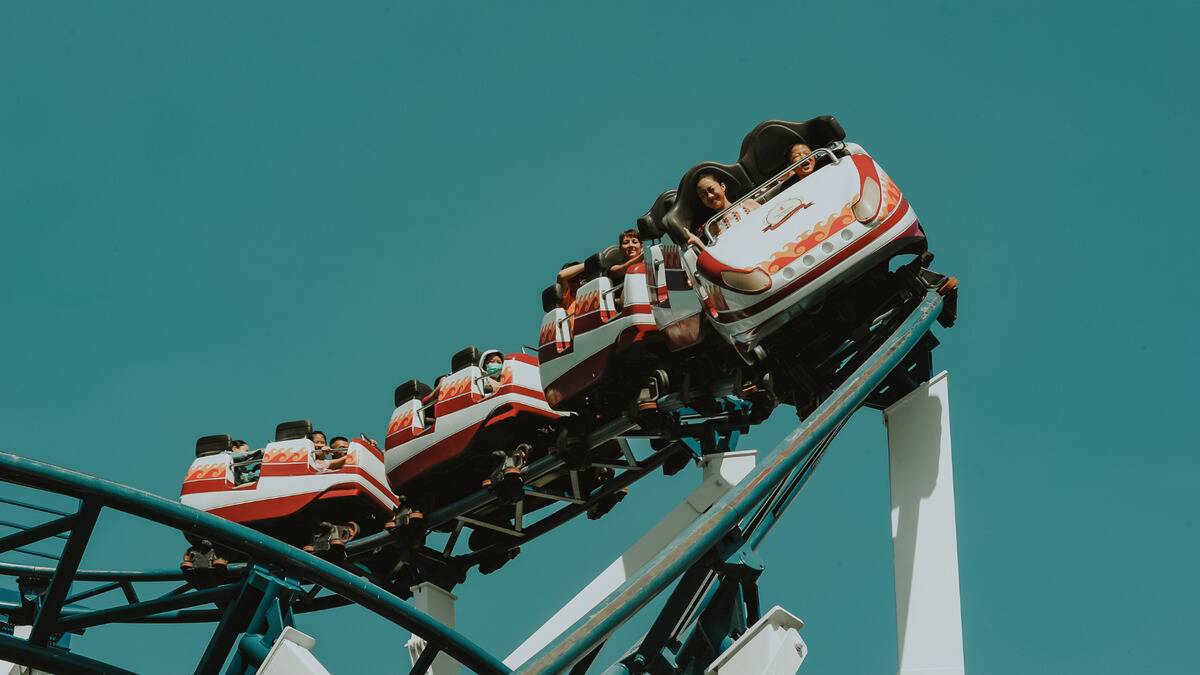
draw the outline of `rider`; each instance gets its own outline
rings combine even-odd
[[[801,164],[791,171],[789,176],[783,184],[785,188],[795,183],[811,174],[816,168],[817,160],[815,156],[811,156],[802,164]],[[788,156],[788,166],[794,164],[802,158],[812,154],[811,148],[802,141],[791,146]]]
[[[563,265],[557,276],[557,282],[561,290],[561,306],[565,311],[573,331],[573,327],[576,302],[576,294],[579,288],[582,274],[585,268],[584,264],[574,260]]]
[[[501,376],[504,366],[504,358],[502,352],[495,350],[488,350],[481,356],[479,365],[484,375],[481,382],[484,393],[489,395],[495,393],[501,386]]]
[[[628,229],[621,232],[618,237],[618,244],[624,259],[621,263],[613,265],[609,268],[609,275],[615,280],[620,280],[631,266],[643,261],[643,246],[637,231],[633,229]]]
[[[731,203],[727,196],[725,184],[712,172],[702,172],[697,180],[696,189],[701,203],[715,214],[725,212],[715,225],[719,223],[722,230],[730,228],[751,212],[761,205],[753,199],[747,198],[737,203],[736,207],[730,209]],[[703,221],[694,223],[692,227],[692,234],[699,235],[707,219]]]
[[[241,439],[232,441],[231,454],[236,485],[256,481],[260,476],[262,454],[261,450],[252,452],[247,442]]]
[[[346,437],[335,436],[328,446],[317,450],[314,464],[319,471],[336,471],[344,467],[347,461],[349,445],[349,441]]]

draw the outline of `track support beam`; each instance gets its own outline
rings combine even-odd
[[[892,522],[899,664],[900,675],[960,675],[965,672],[960,595],[949,410],[948,374],[943,371],[886,409],[883,416],[888,430],[892,499]]]

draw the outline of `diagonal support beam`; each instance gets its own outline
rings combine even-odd
[[[75,631],[103,624],[132,620],[168,611],[203,605],[232,597],[240,589],[241,583],[232,583],[194,592],[165,596],[147,601],[71,615],[61,618],[56,628],[60,632]]]
[[[5,552],[48,538],[58,535],[71,529],[76,520],[76,515],[68,515],[37,526],[27,528],[20,531],[0,538],[0,552]]]
[[[34,622],[28,640],[32,645],[46,646],[58,620],[63,603],[68,593],[102,507],[98,502],[85,500],[74,516],[70,534],[48,589],[43,597],[42,603]]]

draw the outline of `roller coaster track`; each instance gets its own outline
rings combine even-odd
[[[74,512],[30,506],[54,518],[32,527],[0,521],[17,532],[0,537],[0,555],[52,538],[65,541],[52,567],[0,562],[0,574],[17,577],[24,596],[20,603],[0,603],[12,622],[31,626],[27,640],[0,634],[0,659],[66,673],[122,673],[123,669],[57,647],[58,635],[112,623],[214,623],[214,632],[194,672],[254,672],[284,625],[291,625],[296,614],[354,603],[429,641],[411,673],[424,673],[438,653],[445,653],[476,673],[509,673],[510,669],[469,639],[412,606],[387,587],[374,582],[370,562],[392,543],[379,537],[352,544],[343,567],[324,561],[254,530],[138,489],[8,453],[0,453],[0,481],[80,500]],[[616,672],[681,670],[681,658],[696,641],[687,637],[711,618],[713,605],[734,597],[745,606],[737,622],[742,630],[758,616],[758,599],[753,584],[763,566],[754,553],[815,469],[835,434],[924,340],[943,309],[943,296],[929,289],[858,364],[850,375],[746,477],[657,555],[561,637],[518,668],[522,673],[584,672],[607,637],[678,578],[680,582],[648,634],[614,667]],[[224,577],[198,584],[175,569],[87,570],[79,566],[98,519],[107,508],[211,540],[245,555],[249,562],[231,565]],[[588,499],[592,501],[636,480],[663,462],[669,451],[660,451],[645,461],[629,463],[629,469]],[[567,505],[526,530],[524,542],[583,512],[589,500],[569,499]],[[431,515],[430,525],[443,525],[490,503],[486,494],[476,494]],[[80,607],[79,601],[120,590],[125,603],[98,609]],[[139,584],[166,581],[179,583],[172,591],[144,600]],[[96,582],[100,585],[71,594],[75,582]],[[424,550],[419,555],[447,558],[448,553]]]

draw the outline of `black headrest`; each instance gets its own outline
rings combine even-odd
[[[603,273],[606,269],[603,265],[599,253],[592,255],[585,259],[584,264],[584,270],[580,280],[581,284],[597,277]]]
[[[478,364],[481,353],[475,346],[468,346],[451,357],[451,372],[456,372],[464,368]]]
[[[804,143],[814,150],[845,139],[845,131],[833,116],[820,116],[804,122],[791,122],[780,120],[769,120],[758,125],[742,140],[738,163],[743,166],[755,185],[760,184],[781,171],[788,163],[788,153],[795,143]]]
[[[394,403],[397,407],[415,398],[420,399],[425,397],[432,393],[432,388],[420,381],[414,379],[402,383],[395,388],[394,393]]]
[[[542,301],[543,311],[548,312],[553,310],[561,305],[561,290],[558,284],[556,283],[546,288],[542,293]]]
[[[313,432],[312,422],[309,420],[297,420],[279,423],[276,428],[275,437],[275,442],[302,439],[307,437]]]
[[[711,172],[726,188],[726,195],[730,202],[735,203],[752,189],[753,184],[743,168],[737,164],[722,164],[715,162],[704,162],[691,168],[681,180],[674,203],[669,207],[661,221],[666,232],[679,243],[683,243],[685,239],[682,233],[693,227],[697,227],[716,214],[699,201],[696,183],[701,175]]]
[[[636,221],[639,235],[643,240],[653,240],[662,238],[666,233],[663,228],[662,217],[675,201],[677,191],[673,189],[664,192],[657,198],[651,208]]]
[[[232,437],[226,434],[201,437],[197,439],[195,449],[196,457],[202,457],[216,454],[232,450]]]
[[[598,255],[602,266],[606,273],[613,266],[624,262],[625,258],[618,245],[612,245],[602,250]]]

